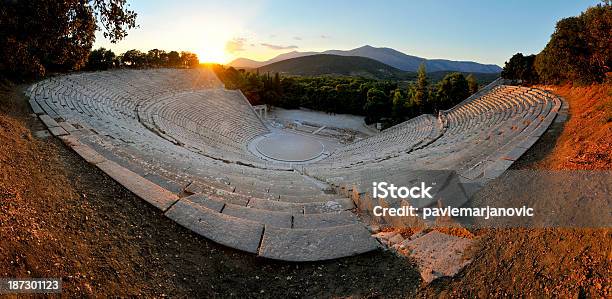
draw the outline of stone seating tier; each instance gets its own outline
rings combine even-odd
[[[372,205],[361,198],[335,194],[332,189],[350,188],[357,192],[367,190],[372,182],[387,178],[401,183],[412,170],[455,170],[464,182],[483,183],[497,176],[534,143],[552,121],[560,107],[559,99],[541,90],[501,85],[492,85],[438,116],[422,115],[385,130],[378,134],[337,149],[326,158],[298,169],[294,166],[263,160],[247,151],[248,142],[270,132],[240,92],[226,90],[213,73],[206,69],[181,70],[155,69],[80,73],[51,78],[33,84],[26,92],[33,110],[51,131],[87,161],[96,166],[130,190],[163,211],[167,217],[213,241],[269,258],[293,261],[322,260],[357,254],[378,248],[379,243],[371,237],[363,222],[351,211]]]

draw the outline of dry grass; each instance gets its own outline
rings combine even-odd
[[[612,169],[612,84],[603,84],[579,87],[570,84],[562,86],[543,86],[542,88],[547,89],[561,96],[570,104],[570,117],[565,124],[565,126],[551,152],[543,159],[533,164],[530,168],[539,169],[566,170],[607,170]]]

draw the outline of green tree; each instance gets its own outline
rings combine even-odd
[[[181,59],[180,54],[176,51],[172,51],[168,53],[168,66],[173,67],[177,67],[181,66]],[[236,71],[235,68],[234,71]]]
[[[417,107],[421,108],[425,103],[428,103],[429,95],[429,83],[427,77],[425,64],[423,62],[419,67],[417,75],[417,80],[415,88],[415,92],[413,100]]]
[[[411,118],[416,116],[420,113],[420,109],[421,109],[417,104],[416,99],[415,101],[416,93],[416,86],[413,84],[409,84],[407,88],[407,95],[404,104],[407,117]]]
[[[130,50],[129,50],[122,54],[122,56],[121,60],[124,65],[132,67],[144,67],[146,63],[147,59],[146,58],[146,54],[138,50],[134,49]]]
[[[606,77],[606,73],[611,71],[612,63],[612,8],[608,1],[593,7],[589,8],[579,16],[566,18],[557,22],[555,30],[543,51],[536,56],[535,63],[535,68],[541,80],[547,83],[558,83],[566,80],[575,81],[579,83],[602,82]]]
[[[136,13],[127,9],[126,0],[66,0],[44,1],[1,1],[0,10],[0,73],[13,78],[34,77],[44,76],[47,71],[65,71],[78,69],[85,65],[95,38],[95,30],[101,30],[104,36],[114,43],[124,38],[127,34],[127,30],[135,27]]]
[[[183,51],[180,56],[181,66],[186,67],[192,68],[197,66],[198,64],[199,66],[199,60],[196,54],[189,52]]]
[[[392,116],[394,120],[399,121],[403,120],[403,119],[406,115],[406,100],[399,89],[398,89],[393,92],[392,97]]]
[[[146,63],[148,66],[152,66],[157,67],[165,66],[165,59],[163,58],[167,58],[165,51],[157,49],[152,49],[147,52],[146,57]]]
[[[278,72],[276,72],[274,76],[273,84],[273,88],[276,92],[280,94],[282,91],[281,81],[280,76]]]
[[[473,74],[469,74],[466,79],[468,83],[468,88],[470,96],[471,95],[479,91],[479,85],[474,75]]]
[[[534,66],[536,56],[534,55],[525,56],[521,53],[517,53],[512,56],[510,60],[506,62],[501,74],[503,78],[515,80],[521,80],[526,83],[536,83],[538,80],[538,76]]]
[[[447,75],[439,82],[436,95],[436,103],[434,109],[437,110],[447,109],[451,107],[460,102],[469,96],[469,89],[468,82],[463,74],[456,72]]]
[[[388,106],[388,98],[383,91],[376,88],[370,88],[367,93],[367,100],[364,106],[364,111],[366,116],[365,120],[368,124],[380,121],[381,118],[385,116],[385,111]]]
[[[106,70],[110,68],[114,67],[116,56],[112,51],[104,48],[101,48],[94,50],[90,53],[87,61],[86,68],[90,70]]]
[[[243,80],[243,84],[241,88],[245,95],[252,100],[254,104],[263,104],[265,99],[268,98],[276,100],[278,95],[274,94],[267,94],[267,91],[274,92],[270,90],[266,90],[264,87],[264,83],[259,75],[252,73],[242,73],[246,80]]]

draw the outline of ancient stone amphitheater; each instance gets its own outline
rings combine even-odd
[[[60,138],[78,154],[140,197],[161,210],[170,219],[215,242],[267,258],[292,261],[308,261],[330,259],[369,252],[382,246],[367,228],[371,221],[399,226],[410,224],[388,219],[372,219],[369,211],[374,204],[389,206],[407,204],[424,206],[438,204],[435,200],[417,203],[389,202],[372,198],[368,191],[374,180],[408,184],[419,171],[452,170],[460,180],[460,196],[455,196],[452,205],[462,205],[473,192],[503,172],[539,139],[562,107],[562,100],[542,90],[503,85],[498,80],[453,108],[436,116],[423,115],[356,142],[343,146],[302,163],[275,161],[255,154],[249,148],[249,143],[271,132],[239,91],[226,90],[213,73],[207,69],[187,70],[154,69],[80,73],[50,78],[32,85],[26,92],[32,108],[52,134]]]

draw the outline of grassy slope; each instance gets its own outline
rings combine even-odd
[[[543,87],[563,97],[570,103],[570,119],[566,122],[565,127],[552,150],[542,161],[538,161],[533,167],[549,169],[572,169],[576,170],[585,169],[612,169],[612,84],[606,84],[583,86],[573,86],[568,84],[563,86],[547,86]]]

